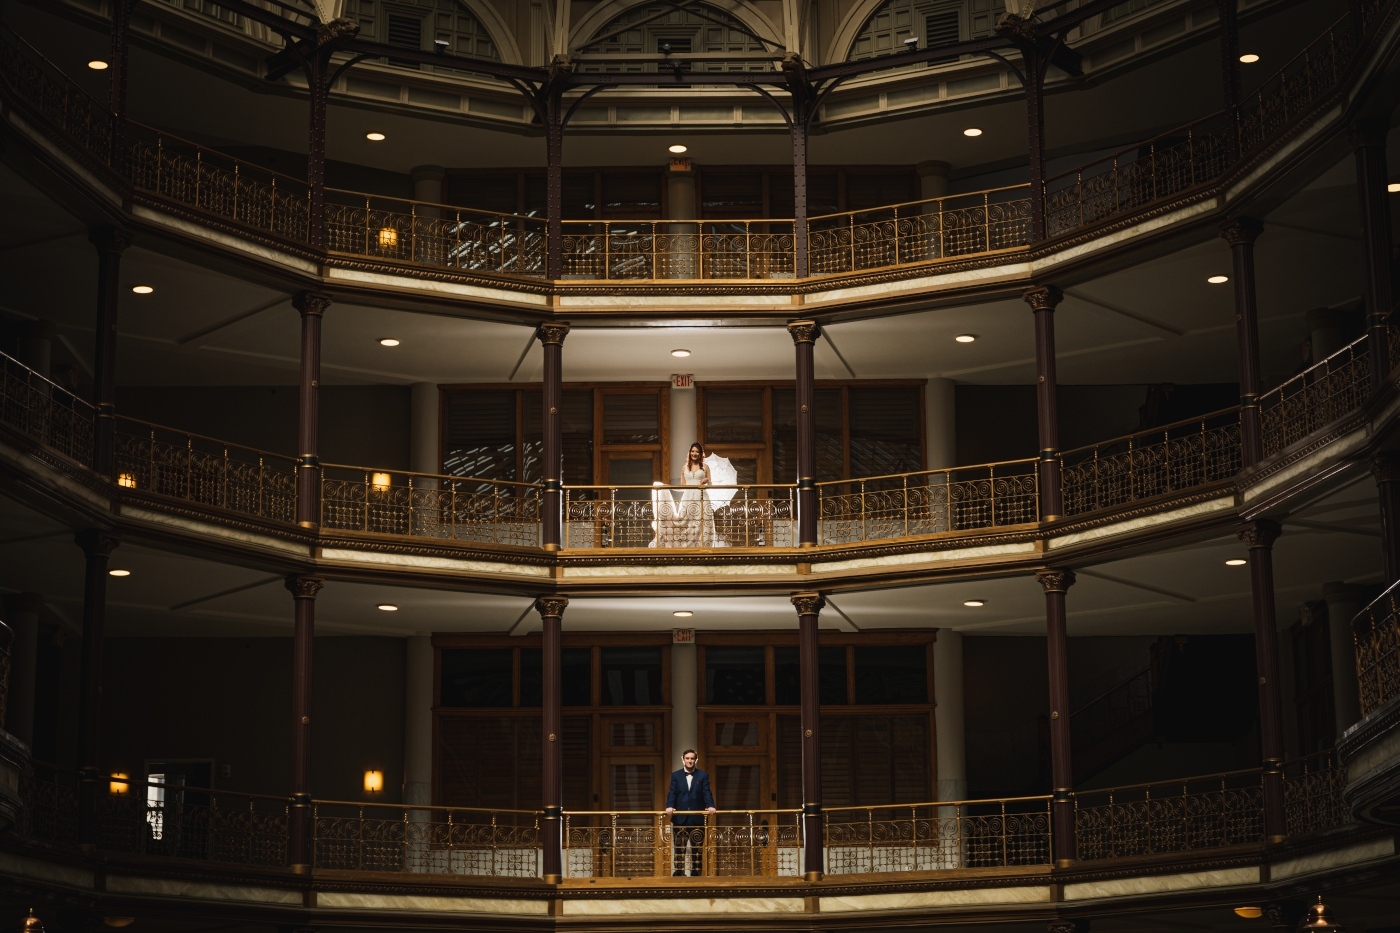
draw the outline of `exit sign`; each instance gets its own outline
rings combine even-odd
[[[694,387],[693,378],[693,374],[672,374],[672,388],[679,389],[688,389]]]
[[[678,644],[689,644],[694,643],[695,637],[694,629],[673,629],[673,643]]]

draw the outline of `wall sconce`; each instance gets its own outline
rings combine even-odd
[[[384,472],[376,472],[371,474],[371,485],[377,489],[381,490],[388,489],[392,484],[392,478],[390,473]]]
[[[114,796],[124,796],[128,794],[130,789],[129,774],[118,772],[110,775],[109,786],[109,793]]]
[[[108,916],[103,918],[104,925],[113,929],[123,929],[132,925],[135,921],[135,917],[123,916]]]
[[[398,236],[396,228],[390,227],[383,227],[378,233],[378,244],[381,249],[393,249],[397,247],[398,241]]]
[[[1233,912],[1239,917],[1243,919],[1257,919],[1263,916],[1263,908],[1258,906],[1241,906],[1233,909]]]
[[[369,793],[380,793],[383,789],[383,775],[381,771],[375,770],[368,770],[364,772],[364,790]]]
[[[137,488],[137,483],[135,473],[126,472],[118,473],[117,480],[118,487],[129,488]]]

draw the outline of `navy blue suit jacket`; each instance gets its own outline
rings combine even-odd
[[[675,771],[671,776],[665,806],[680,811],[701,811],[715,806],[707,773],[697,768],[694,772],[690,787],[688,788],[684,769]],[[672,816],[672,824],[677,825],[687,825],[696,826],[704,824],[704,814],[690,814],[684,815],[677,813]]]

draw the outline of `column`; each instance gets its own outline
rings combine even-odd
[[[695,642],[691,640],[687,642],[673,642],[671,649],[671,679],[672,715],[671,750],[668,760],[679,760],[681,750],[688,748],[699,748],[698,717],[698,662]]]
[[[1043,84],[1047,63],[1039,50],[1036,25],[1029,17],[1007,12],[997,23],[996,32],[1013,42],[1022,56],[1022,67],[1025,91],[1028,136],[1029,196],[1031,214],[1029,239],[1033,242],[1043,240],[1047,234],[1044,191],[1044,139]]]
[[[920,198],[926,200],[941,198],[947,195],[949,178],[951,171],[951,166],[948,162],[933,160],[928,160],[917,163],[915,168],[920,180]]]
[[[1250,218],[1238,218],[1221,226],[1221,236],[1231,245],[1237,332],[1238,374],[1240,389],[1242,464],[1247,468],[1257,464],[1263,457],[1261,419],[1259,403],[1260,383],[1259,343],[1254,260],[1254,243],[1263,230],[1262,223]]]
[[[937,800],[965,800],[967,795],[963,658],[963,639],[960,633],[945,628],[937,631],[934,647],[934,684],[937,778]]]
[[[789,322],[788,330],[794,341],[796,352],[796,397],[797,471],[798,547],[813,547],[817,544],[818,505],[815,481],[814,344],[820,333],[820,326],[814,321],[804,320]]]
[[[428,805],[432,803],[432,758],[434,666],[434,654],[430,636],[409,636],[406,640],[406,675],[403,803],[415,805]]]
[[[668,258],[669,268],[656,270],[657,277],[663,277],[687,279],[700,277],[698,247],[700,243],[695,169],[690,159],[677,158],[670,161],[666,175],[667,191],[666,201],[667,219],[676,222],[667,225],[669,236]],[[692,436],[687,444],[694,440]]]
[[[670,391],[670,436],[668,475],[669,482],[673,485],[683,485],[683,470],[688,457],[689,448],[699,437],[698,412],[698,394],[693,384],[680,389],[673,385]]]
[[[945,378],[930,378],[925,385],[925,440],[927,455],[925,465],[927,469],[943,469],[955,466],[957,462],[956,447],[956,433],[955,384],[953,380]]]
[[[1067,642],[1065,596],[1068,589],[1076,581],[1072,571],[1049,569],[1037,572],[1036,578],[1045,592],[1050,706],[1050,735],[1052,778],[1052,832],[1054,864],[1058,867],[1066,867],[1076,859],[1076,841],[1072,795],[1073,780],[1067,660]]]
[[[444,204],[443,188],[446,171],[442,166],[432,165],[421,165],[411,169],[411,177],[414,189],[414,200],[434,204]]]
[[[33,749],[38,656],[39,622],[43,604],[43,598],[37,593],[19,593],[4,598],[5,621],[13,631],[13,640],[10,650],[10,665],[4,722],[0,724],[9,733]]]
[[[1032,309],[1035,327],[1037,375],[1037,414],[1039,449],[1037,470],[1039,491],[1040,520],[1051,521],[1060,518],[1063,512],[1058,445],[1056,354],[1055,346],[1054,311],[1062,299],[1062,292],[1052,285],[1025,289],[1022,296]]]
[[[554,322],[539,325],[536,334],[542,345],[544,357],[543,376],[543,418],[544,434],[542,448],[543,493],[541,507],[543,548],[547,551],[558,551],[561,545],[562,533],[562,345],[569,331],[568,322]]]
[[[1248,547],[1251,578],[1260,710],[1260,725],[1263,775],[1264,827],[1266,843],[1279,843],[1287,837],[1282,768],[1284,751],[1277,641],[1277,624],[1272,567],[1272,547],[1281,532],[1279,526],[1273,522],[1261,520],[1250,523],[1240,530],[1239,537]]]
[[[794,72],[799,69],[790,70],[790,64],[786,59],[783,63],[784,70],[789,70],[789,86],[792,93],[792,112],[789,126],[792,151],[794,188],[794,214],[793,223],[794,245],[794,277],[800,280],[809,276],[809,234],[807,192],[808,96],[809,88],[804,78]]]
[[[125,138],[129,53],[129,31],[130,15],[134,0],[114,0],[110,5],[112,16],[110,61],[108,70],[109,86],[109,107],[112,117],[110,165],[120,173],[127,163]]]
[[[799,636],[799,676],[801,700],[801,762],[803,797],[802,813],[804,846],[802,863],[804,876],[809,881],[820,880],[824,871],[824,842],[820,761],[820,683],[818,617],[825,601],[819,593],[793,594],[791,600],[798,614]]]
[[[1387,451],[1379,454],[1372,460],[1371,469],[1377,484],[1380,510],[1382,543],[1385,571],[1385,585],[1389,587],[1400,580],[1400,453]]]
[[[440,391],[437,383],[416,383],[411,386],[410,411],[410,469],[415,473],[441,474],[442,470],[440,443]]]
[[[121,254],[130,244],[129,236],[116,228],[103,228],[93,232],[89,238],[98,251],[98,293],[94,363],[94,386],[93,403],[96,409],[93,469],[103,476],[112,476],[115,428],[115,374]]]
[[[1352,127],[1351,140],[1354,147],[1366,274],[1364,294],[1366,311],[1367,345],[1369,354],[1372,392],[1378,392],[1390,377],[1389,318],[1393,307],[1391,266],[1392,260],[1391,223],[1387,187],[1386,135],[1388,125],[1386,120],[1365,120]]]
[[[543,817],[541,832],[543,855],[542,875],[545,883],[558,884],[562,879],[562,844],[563,822],[562,799],[562,746],[561,675],[562,661],[561,634],[562,615],[569,601],[566,597],[541,597],[535,602],[542,621],[542,795]]]
[[[320,466],[319,461],[319,391],[322,317],[331,300],[328,296],[308,291],[294,295],[293,305],[301,315],[301,347],[298,426],[298,457],[295,516],[299,526],[310,529],[319,527]]]
[[[1217,0],[1219,20],[1221,24],[1221,72],[1224,106],[1227,119],[1227,143],[1229,159],[1233,162],[1240,157],[1238,125],[1238,108],[1241,88],[1236,0]]]
[[[289,575],[285,583],[294,600],[293,688],[292,704],[293,734],[292,787],[289,820],[289,867],[295,873],[308,873],[311,867],[312,835],[310,780],[312,675],[315,599],[324,582],[321,578],[303,575]]]
[[[51,322],[36,320],[25,323],[19,345],[20,361],[40,376],[52,379],[52,346],[56,333],[56,328]]]
[[[100,735],[106,587],[108,578],[108,558],[119,542],[116,536],[96,528],[78,533],[76,540],[85,557],[83,616],[79,705],[79,734],[77,762],[80,778],[78,841],[85,849],[96,845],[96,808],[101,787]]]
[[[559,280],[563,275],[562,230],[562,147],[563,117],[562,88],[554,87],[548,90],[545,112],[546,158],[547,235],[546,250],[546,277],[551,280]]]
[[[1361,718],[1352,621],[1366,604],[1362,588],[1340,582],[1329,582],[1323,586],[1323,597],[1327,606],[1334,701],[1335,735],[1339,738],[1345,730],[1358,722]]]

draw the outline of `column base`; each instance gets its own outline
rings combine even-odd
[[[804,873],[804,880],[811,882],[821,881],[825,875],[820,871],[809,871]]]
[[[1278,845],[1287,841],[1288,837],[1285,835],[1272,835],[1266,837],[1266,843],[1270,845]]]
[[[296,523],[301,528],[309,530],[316,530],[319,526],[319,522],[307,521],[300,521]]]
[[[309,864],[294,864],[290,866],[290,870],[293,874],[304,875],[310,874],[311,869]]]
[[[1077,860],[1075,859],[1068,859],[1063,858],[1054,860],[1054,867],[1059,869],[1070,868],[1074,866]]]
[[[547,874],[543,876],[543,883],[556,885],[561,884],[563,879],[562,875],[556,874]]]

